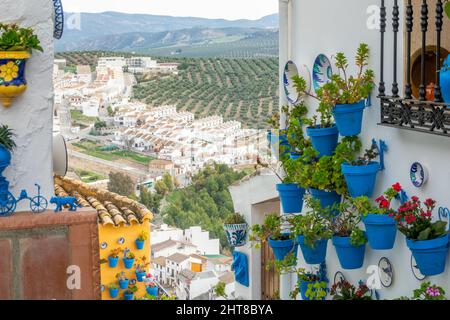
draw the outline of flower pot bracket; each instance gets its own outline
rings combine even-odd
[[[385,141],[380,139],[378,143],[377,142],[375,138],[373,139],[372,140],[372,145],[377,146],[378,150],[379,150],[380,164],[380,171],[384,171],[385,169],[384,157],[385,153],[386,152],[388,151],[388,147]]]

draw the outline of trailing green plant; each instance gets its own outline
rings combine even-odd
[[[352,202],[351,198],[348,198],[339,205],[340,213],[338,216],[331,220],[331,223],[334,235],[338,237],[349,237],[352,245],[356,247],[366,244],[368,240],[363,230],[359,226],[361,221],[361,217],[358,210]]]
[[[369,287],[361,282],[356,289],[356,287],[345,280],[342,280],[332,286],[330,291],[330,295],[333,296],[333,300],[372,300]]]
[[[447,234],[448,234],[446,221],[438,221],[432,222],[432,211],[434,210],[436,203],[433,199],[428,199],[422,203],[417,196],[413,196],[411,199],[401,205],[398,209],[394,218],[397,222],[399,231],[405,235],[407,239],[418,241],[424,241],[439,238]]]
[[[39,51],[43,51],[38,38],[34,33],[33,28],[22,28],[15,24],[0,24],[0,51],[26,51],[31,52],[33,49]]]
[[[228,298],[228,295],[226,293],[225,288],[226,290],[226,285],[224,282],[220,281],[213,287],[213,288],[215,296],[220,297],[222,297],[226,299]]]
[[[290,147],[292,152],[296,152],[300,155],[305,147],[311,145],[311,141],[305,138],[303,127],[303,121],[309,110],[303,100],[300,103],[290,108],[288,107],[283,107],[283,112],[286,116],[287,121],[285,133]]]
[[[118,258],[120,253],[123,251],[121,248],[114,248],[116,249],[112,249],[110,252],[109,257],[114,258]]]
[[[234,213],[230,215],[224,220],[224,224],[242,224],[246,223],[246,221],[243,215],[239,213]]]
[[[11,129],[6,125],[0,125],[0,146],[2,146],[6,149],[10,151],[14,151],[13,150],[16,146],[15,142],[13,139],[14,134],[12,129]]]
[[[321,281],[319,275],[311,272],[307,272],[304,268],[300,268],[296,270],[297,276],[297,286],[290,294],[291,299],[295,300],[300,292],[300,286],[302,282],[308,282],[308,287],[304,295],[310,300],[321,300],[327,296],[327,287],[328,285],[326,281]]]
[[[288,184],[295,183],[295,175],[298,170],[299,161],[292,159],[287,155],[282,153],[280,155],[280,161],[282,169],[283,169],[284,175],[280,174],[277,169],[272,166],[268,163],[263,161],[258,155],[257,159],[257,163],[255,166],[256,171],[260,167],[270,169],[277,177],[281,183]]]
[[[137,292],[138,291],[138,287],[135,285],[129,285],[127,289],[124,293],[127,294],[133,294]]]
[[[379,149],[377,145],[376,144],[372,144],[370,148],[365,150],[365,152],[362,156],[355,159],[354,154],[346,153],[347,152],[342,152],[341,153],[339,149],[336,153],[341,155],[340,156],[346,161],[344,162],[353,166],[366,166],[372,163],[379,155]],[[359,150],[361,147],[361,143],[358,139],[358,142],[354,141],[349,143],[357,143],[357,145],[353,145],[353,151]],[[348,137],[351,138],[353,137]]]
[[[135,258],[135,254],[130,251],[126,252],[126,253],[124,257],[127,259],[133,259]]]
[[[330,220],[326,218],[332,215],[329,207],[324,208],[320,205],[320,201],[310,196],[305,196],[305,201],[309,210],[305,214],[299,215],[295,215],[292,220],[293,228],[293,232],[295,236],[304,235],[305,244],[310,247],[314,248],[317,242],[322,239],[329,239],[334,235],[330,227]]]
[[[279,274],[290,274],[295,272],[297,263],[297,258],[295,252],[291,252],[287,254],[283,260],[268,260],[265,266],[265,267],[267,271],[274,270]]]
[[[275,213],[271,213],[266,216],[263,225],[256,224],[252,226],[249,238],[255,248],[260,248],[262,243],[267,242],[269,238],[276,241],[279,240],[287,240],[293,237],[293,235],[285,233],[282,227],[282,223],[285,221],[289,223],[292,219],[292,215],[287,215],[281,216]]]
[[[361,197],[353,198],[349,198],[348,200],[355,210],[360,216],[365,217],[370,214],[384,214],[385,210],[374,205],[372,205],[371,200],[366,196],[359,196]]]
[[[447,300],[445,296],[445,290],[441,287],[435,285],[431,285],[431,283],[429,282],[425,282],[421,284],[420,288],[414,290],[412,299],[415,300]]]
[[[149,265],[150,267],[150,262],[146,256],[142,256],[136,260],[135,267],[136,265],[136,271],[139,272],[147,272]]]
[[[348,73],[349,63],[344,53],[340,52],[335,55],[335,64],[340,73],[332,75],[329,82],[327,83],[317,91],[317,96],[322,103],[328,108],[332,108],[338,104],[353,104],[367,98],[370,94],[374,87],[374,79],[375,75],[373,70],[367,69],[370,53],[369,45],[362,43],[358,47],[355,59],[355,64],[358,68],[357,76],[349,76]]]

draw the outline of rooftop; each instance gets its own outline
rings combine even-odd
[[[167,258],[163,257],[152,258],[152,263],[158,265],[165,267],[166,265],[166,259]]]
[[[170,239],[165,241],[152,245],[152,252],[158,252],[168,248],[174,247],[178,245],[179,244],[175,241]]]
[[[189,259],[189,256],[180,253],[176,253],[172,255],[168,257],[167,256],[167,260],[169,260],[177,263],[181,263]]]

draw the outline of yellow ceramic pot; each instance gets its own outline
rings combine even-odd
[[[26,51],[0,51],[0,100],[6,109],[11,106],[13,100],[23,93],[27,87],[27,83],[25,77],[25,69],[27,60],[30,56],[30,53]]]

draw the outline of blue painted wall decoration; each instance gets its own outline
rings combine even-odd
[[[62,4],[61,0],[53,0],[55,14],[54,21],[54,35],[53,35],[55,39],[59,39],[62,37],[64,29],[64,13]]]
[[[323,54],[319,54],[316,58],[314,63],[312,72],[313,76],[313,85],[315,92],[331,80],[331,76],[333,75],[333,71],[332,64],[330,60],[327,56]]]
[[[420,188],[427,182],[428,178],[428,172],[426,167],[420,163],[419,162],[415,162],[411,165],[410,172],[410,179],[412,183],[416,188]]]
[[[9,190],[9,182],[4,177],[0,175],[0,216],[10,216],[16,211],[17,207],[17,203],[24,200],[29,200],[30,204],[29,203],[30,208],[33,213],[41,213],[45,211],[48,207],[48,202],[46,198],[42,196],[40,192],[41,188],[39,184],[34,184],[37,188],[37,196],[29,196],[26,190],[22,190],[17,200]]]

